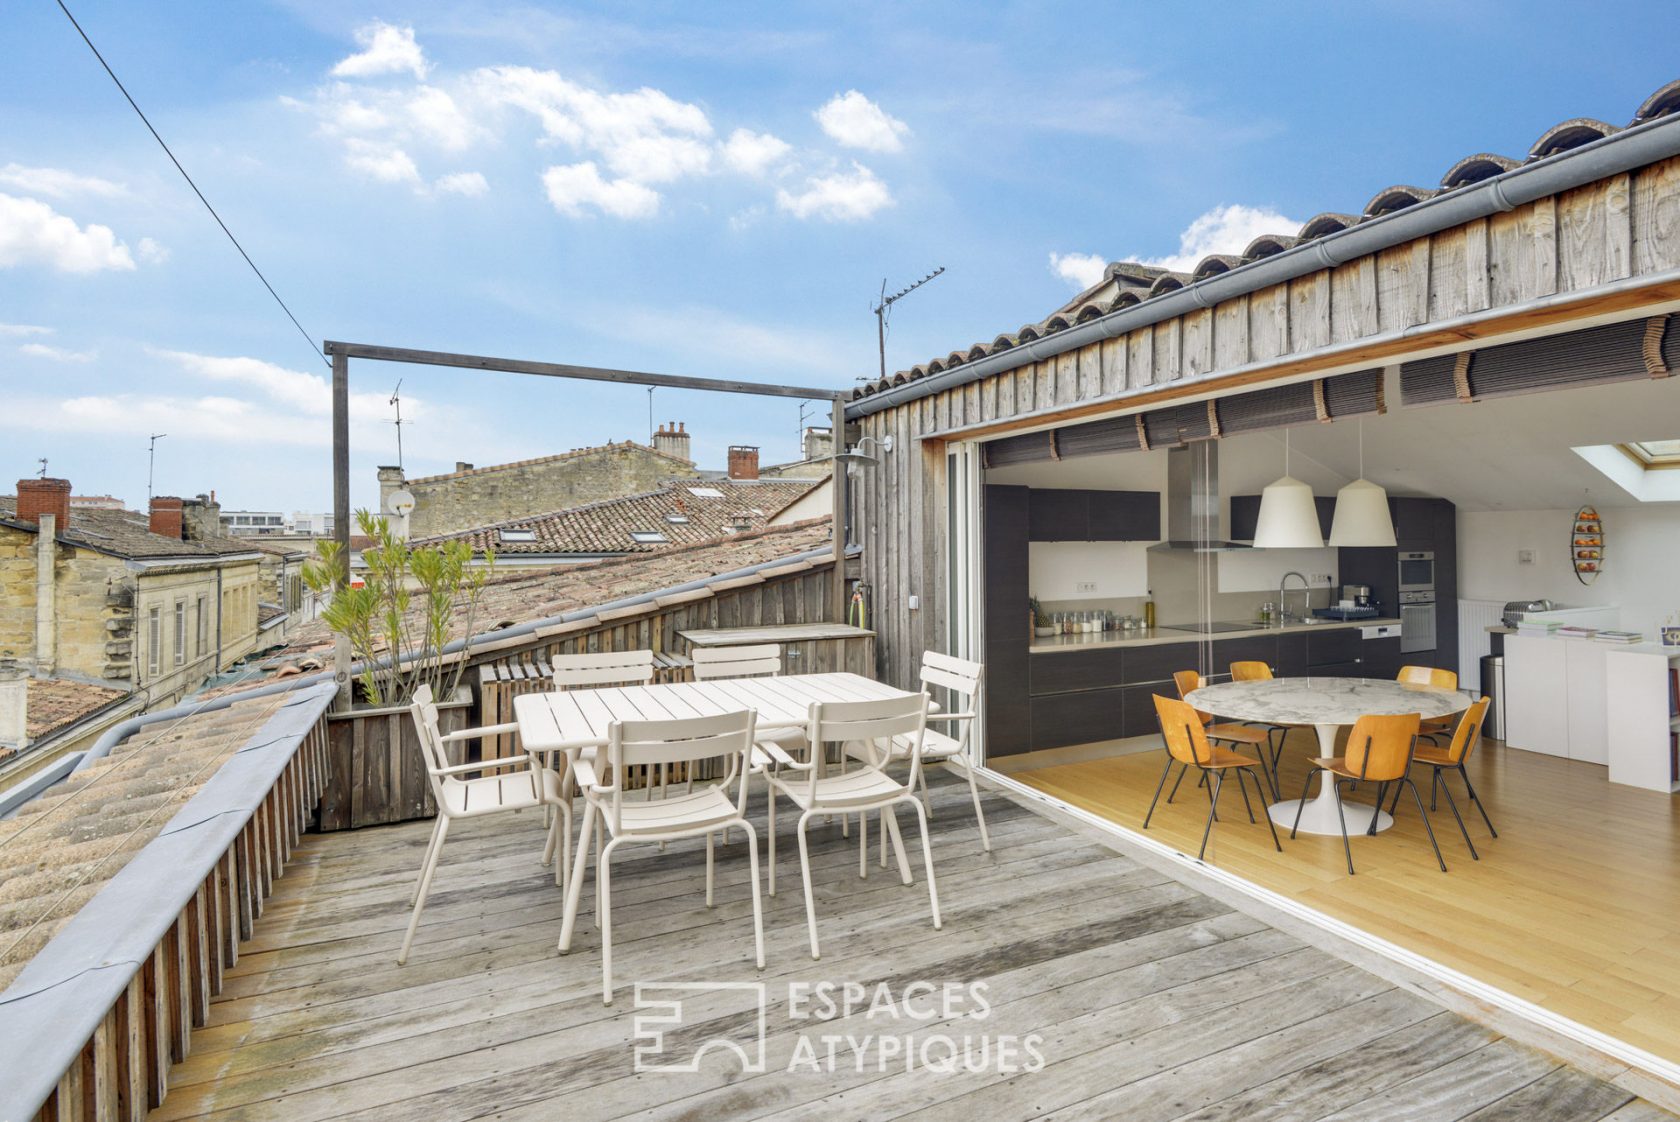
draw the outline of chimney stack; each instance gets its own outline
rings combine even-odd
[[[728,450],[728,477],[733,480],[751,481],[759,479],[759,449],[755,446],[747,446],[731,445]]]
[[[802,459],[809,461],[832,458],[833,452],[832,427],[810,426],[805,429],[802,447]]]
[[[55,520],[55,533],[61,532],[68,527],[70,519],[70,507],[71,483],[67,480],[55,478],[30,478],[19,480],[17,486],[17,516],[20,521],[39,523],[43,515],[52,515]]]
[[[20,750],[28,745],[27,726],[27,695],[28,679],[14,659],[0,659],[0,749]]]
[[[457,461],[455,467],[455,473],[462,473],[474,470],[473,463],[462,461]]]
[[[151,533],[175,540],[183,540],[183,501],[180,497],[156,496],[150,501],[149,528]]]
[[[659,427],[653,436],[653,447],[657,451],[691,464],[693,463],[690,448],[690,435],[686,432],[685,423],[673,421]]]

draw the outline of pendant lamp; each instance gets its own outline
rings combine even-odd
[[[1313,494],[1308,485],[1288,475],[1289,457],[1289,435],[1286,428],[1285,437],[1286,449],[1285,476],[1265,487],[1262,494],[1253,544],[1255,548],[1323,548],[1325,543],[1321,532]]]
[[[1329,545],[1333,547],[1392,547],[1396,545],[1396,537],[1385,489],[1365,479],[1363,471],[1363,422],[1361,417],[1359,433],[1360,463],[1360,478],[1340,489],[1336,502]]]

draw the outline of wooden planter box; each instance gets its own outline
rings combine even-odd
[[[416,730],[408,706],[354,709],[348,714],[329,714],[327,723],[330,774],[321,798],[319,829],[330,831],[434,817],[436,810]],[[449,700],[438,704],[440,731],[446,734],[470,727],[472,700],[470,689],[461,684]],[[451,764],[465,761],[466,742],[448,745]]]

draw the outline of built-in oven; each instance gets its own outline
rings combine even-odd
[[[1435,584],[1435,567],[1433,551],[1403,551],[1398,554],[1398,588],[1404,603],[1404,594],[1408,592],[1428,592],[1430,601],[1434,599]]]

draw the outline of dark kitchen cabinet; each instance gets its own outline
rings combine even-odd
[[[1364,640],[1361,647],[1361,671],[1360,676],[1373,679],[1390,680],[1396,678],[1403,661],[1398,637]]]
[[[1361,648],[1364,641],[1358,628],[1342,628],[1331,630],[1306,632],[1308,674],[1319,675],[1323,673],[1320,668],[1333,665],[1356,663],[1361,656]]]
[[[1274,666],[1274,674],[1279,677],[1294,677],[1303,676],[1308,673],[1307,651],[1307,635],[1303,633],[1289,633],[1277,636],[1277,660]]]
[[[1155,541],[1160,540],[1160,498],[1156,492],[1067,489],[1034,489],[1029,494],[1029,540],[1038,542],[1061,541]]]
[[[1198,668],[1198,644],[1191,642],[1140,645],[1126,649],[1124,681],[1130,684],[1158,682],[1167,682],[1167,690],[1171,690],[1173,674],[1180,670]]]
[[[1123,701],[1121,735],[1127,737],[1150,735],[1160,731],[1154,702],[1156,694],[1170,698],[1177,698],[1176,690],[1171,682],[1125,686],[1122,691]]]
[[[1257,495],[1240,495],[1231,497],[1230,523],[1227,536],[1234,541],[1251,542],[1255,536],[1261,497]],[[1314,501],[1322,537],[1328,539],[1333,522],[1335,501],[1333,497],[1315,497]]]
[[[1093,650],[1029,654],[1030,679],[1029,688],[1032,695],[1062,693],[1115,685],[1124,680],[1122,648],[1114,647]]]
[[[1033,697],[1031,703],[1031,746],[1036,750],[1114,739],[1123,735],[1123,688],[1113,687]]]
[[[1390,500],[1398,549],[1402,551],[1431,550],[1434,545],[1436,519],[1434,505],[1437,500],[1422,498],[1395,498]]]
[[[1256,661],[1263,662],[1272,669],[1274,676],[1279,675],[1278,658],[1278,636],[1267,635],[1214,641],[1212,645],[1211,664],[1209,668],[1210,681],[1213,677],[1229,678],[1231,663],[1241,661]]]
[[[1031,631],[1029,602],[1027,545],[1028,489],[1024,487],[989,485],[984,488],[983,513],[985,580],[984,619],[986,674],[985,704],[987,752],[999,757],[1028,750],[1031,726],[1028,692],[1028,648]]]

